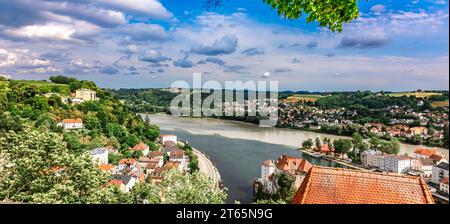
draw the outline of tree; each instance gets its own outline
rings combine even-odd
[[[227,195],[225,191],[221,190],[215,185],[210,178],[198,172],[192,173],[182,173],[176,169],[172,169],[165,173],[163,181],[157,185],[152,185],[149,183],[139,185],[131,190],[131,197],[135,203],[143,203],[144,201],[147,203],[178,204],[221,204],[225,202]]]
[[[308,139],[304,141],[303,140],[302,147],[302,148],[306,149],[310,149],[313,145],[313,143],[312,139]]]
[[[0,139],[0,154],[4,156],[0,173],[0,201],[5,200],[36,203],[98,203],[119,202],[115,196],[114,190],[109,187],[105,187],[107,182],[107,174],[98,169],[94,166],[88,153],[84,153],[78,156],[71,154],[57,134],[27,129],[20,133],[10,132],[6,133],[4,137]]]
[[[305,15],[307,23],[317,21],[319,25],[327,28],[333,31],[342,31],[343,23],[348,23],[355,19],[359,16],[359,9],[357,4],[357,0],[337,1],[332,0],[330,1],[304,0],[263,0],[263,2],[269,4],[272,8],[277,10],[278,14],[283,16],[288,19],[298,19]],[[213,8],[222,6],[224,0],[206,0],[204,3],[204,8]]]
[[[333,141],[333,144],[335,148],[335,152],[340,154],[342,155],[346,153],[352,148],[352,144],[351,140],[347,139],[340,139]]]
[[[320,149],[322,145],[321,141],[319,137],[318,136],[315,140],[315,146],[319,149]]]
[[[295,179],[293,176],[284,174],[280,174],[277,178],[277,184],[279,188],[278,192],[279,198],[288,202],[291,201],[294,194],[293,190],[293,184],[295,180]]]

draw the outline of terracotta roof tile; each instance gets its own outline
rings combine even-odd
[[[63,123],[82,123],[82,119],[76,118],[78,119],[65,119],[64,118]]]
[[[133,150],[138,151],[142,151],[150,148],[149,147],[149,146],[143,143],[140,143],[138,144],[132,148],[130,149]]]
[[[292,202],[295,204],[435,204],[432,196],[425,182],[422,177],[402,176],[403,175],[377,173],[366,171],[352,170],[348,169],[313,166],[305,178],[298,190]]]
[[[428,155],[426,156],[436,155],[437,153],[437,151],[433,149],[419,149],[415,150],[415,153],[417,154]]]

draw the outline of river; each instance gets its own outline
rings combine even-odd
[[[267,159],[276,159],[283,154],[299,157],[303,157],[312,163],[324,166],[339,166],[337,164],[305,155],[295,149],[299,147],[302,141],[309,138],[314,139],[317,137],[323,138],[327,137],[332,140],[344,137],[338,136],[297,130],[269,127],[260,127],[256,125],[240,122],[207,118],[183,118],[160,114],[149,115],[151,123],[159,125],[162,134],[174,134],[178,136],[180,140],[186,140],[193,146],[209,156],[218,169],[225,184],[228,189],[228,203],[233,203],[236,199],[242,203],[251,203],[252,183],[253,179],[260,176],[260,163]],[[427,148],[429,147],[405,144],[401,144],[401,154],[413,155],[414,150],[420,147]],[[448,149],[438,148],[447,158],[448,156]]]

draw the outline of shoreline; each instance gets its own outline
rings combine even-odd
[[[169,114],[163,113],[139,113],[137,114],[144,115],[152,115],[172,117],[180,118],[185,119],[198,119],[216,121],[228,122],[233,123],[240,124],[248,126],[256,127],[260,127],[258,125],[250,122],[241,121],[225,119],[206,117],[190,117],[186,116],[180,117],[173,116]],[[318,134],[331,136],[337,138],[339,138],[350,139],[351,137],[344,135],[340,135],[325,133],[317,131],[304,130],[296,128],[282,127],[278,127],[274,126],[276,127],[263,127],[266,128],[272,128],[280,130],[288,130],[296,132],[300,132],[312,134]],[[437,149],[438,151],[447,152],[445,153],[444,153],[447,158],[450,151],[448,148],[439,147],[435,147],[423,145],[416,145],[401,141],[400,140],[400,144],[411,147],[418,148]],[[286,145],[284,146],[293,147],[299,147],[297,146]]]
[[[194,154],[197,156],[199,164],[199,171],[207,176],[212,179],[212,180],[216,185],[218,188],[221,180],[221,177],[219,172],[217,168],[207,155],[199,150],[190,145],[192,149]],[[178,144],[184,145],[187,144],[183,141],[178,141]]]

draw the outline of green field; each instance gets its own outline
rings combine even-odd
[[[442,95],[441,93],[433,92],[398,92],[396,93],[389,93],[388,96],[394,97],[398,97],[407,96],[407,97],[411,96],[415,96],[417,98],[424,98],[436,95]]]

